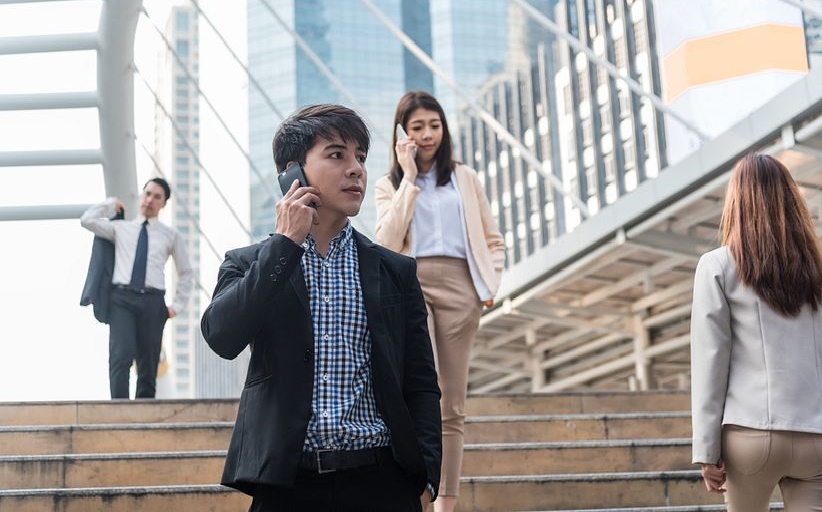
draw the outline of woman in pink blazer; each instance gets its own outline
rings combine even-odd
[[[417,272],[428,310],[428,322],[442,394],[443,459],[440,492],[434,507],[436,512],[452,512],[456,504],[463,451],[464,407],[466,396],[470,349],[477,331],[483,303],[490,308],[497,290],[505,259],[505,246],[475,171],[453,160],[452,143],[443,109],[434,97],[424,91],[412,91],[402,97],[396,110],[395,122],[398,126],[394,136],[393,164],[390,173],[376,182],[377,225],[375,238],[385,247],[417,258]]]
[[[786,167],[768,155],[748,155],[738,162],[730,177],[721,224],[722,246],[702,256],[696,269],[691,326],[693,462],[701,465],[706,488],[712,492],[725,492],[729,512],[768,512],[771,492],[779,484],[786,511],[822,511],[822,307],[822,255],[811,215],[798,188]]]

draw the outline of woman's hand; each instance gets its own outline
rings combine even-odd
[[[414,183],[418,173],[418,169],[415,160],[418,148],[415,142],[409,138],[398,140],[395,146],[395,149],[398,163],[403,171],[403,178],[409,180],[412,184]]]
[[[701,474],[708,492],[724,493],[726,490],[722,487],[726,480],[726,472],[724,466],[724,462],[720,460],[717,464],[701,464]]]

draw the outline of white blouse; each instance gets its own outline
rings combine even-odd
[[[417,175],[415,183],[421,191],[417,197],[412,225],[415,230],[414,243],[414,253],[416,257],[442,256],[466,259],[466,239],[463,220],[461,200],[458,192],[455,187],[453,178],[444,186],[438,187],[436,183],[437,178],[436,173],[433,169],[427,173]]]

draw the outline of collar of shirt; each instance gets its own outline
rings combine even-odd
[[[418,187],[422,188],[427,185],[427,186],[436,185],[437,176],[435,168],[433,167],[427,172],[423,174],[421,173],[418,174],[415,181]]]
[[[328,252],[325,258],[330,259],[336,256],[337,252],[346,250],[350,246],[353,241],[353,229],[349,220],[347,221],[345,227],[329,241],[329,245]],[[306,253],[310,253],[321,257],[316,249],[316,241],[310,233],[306,238],[302,245]]]

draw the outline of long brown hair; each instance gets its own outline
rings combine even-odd
[[[408,120],[413,112],[420,108],[438,113],[442,124],[442,140],[435,156],[437,181],[437,186],[443,186],[449,182],[453,171],[457,163],[453,158],[453,145],[444,111],[438,101],[429,93],[419,90],[407,92],[400,100],[395,113],[394,124],[399,124],[407,131]],[[396,190],[399,186],[404,174],[397,160],[396,151],[397,136],[395,131],[391,146],[392,166],[389,172],[389,178]]]
[[[749,287],[770,307],[786,316],[795,317],[806,303],[816,311],[822,298],[822,255],[809,210],[796,184],[787,168],[771,156],[759,154],[748,154],[736,164],[729,181],[721,223],[722,244],[728,246],[735,262],[740,282]]]

